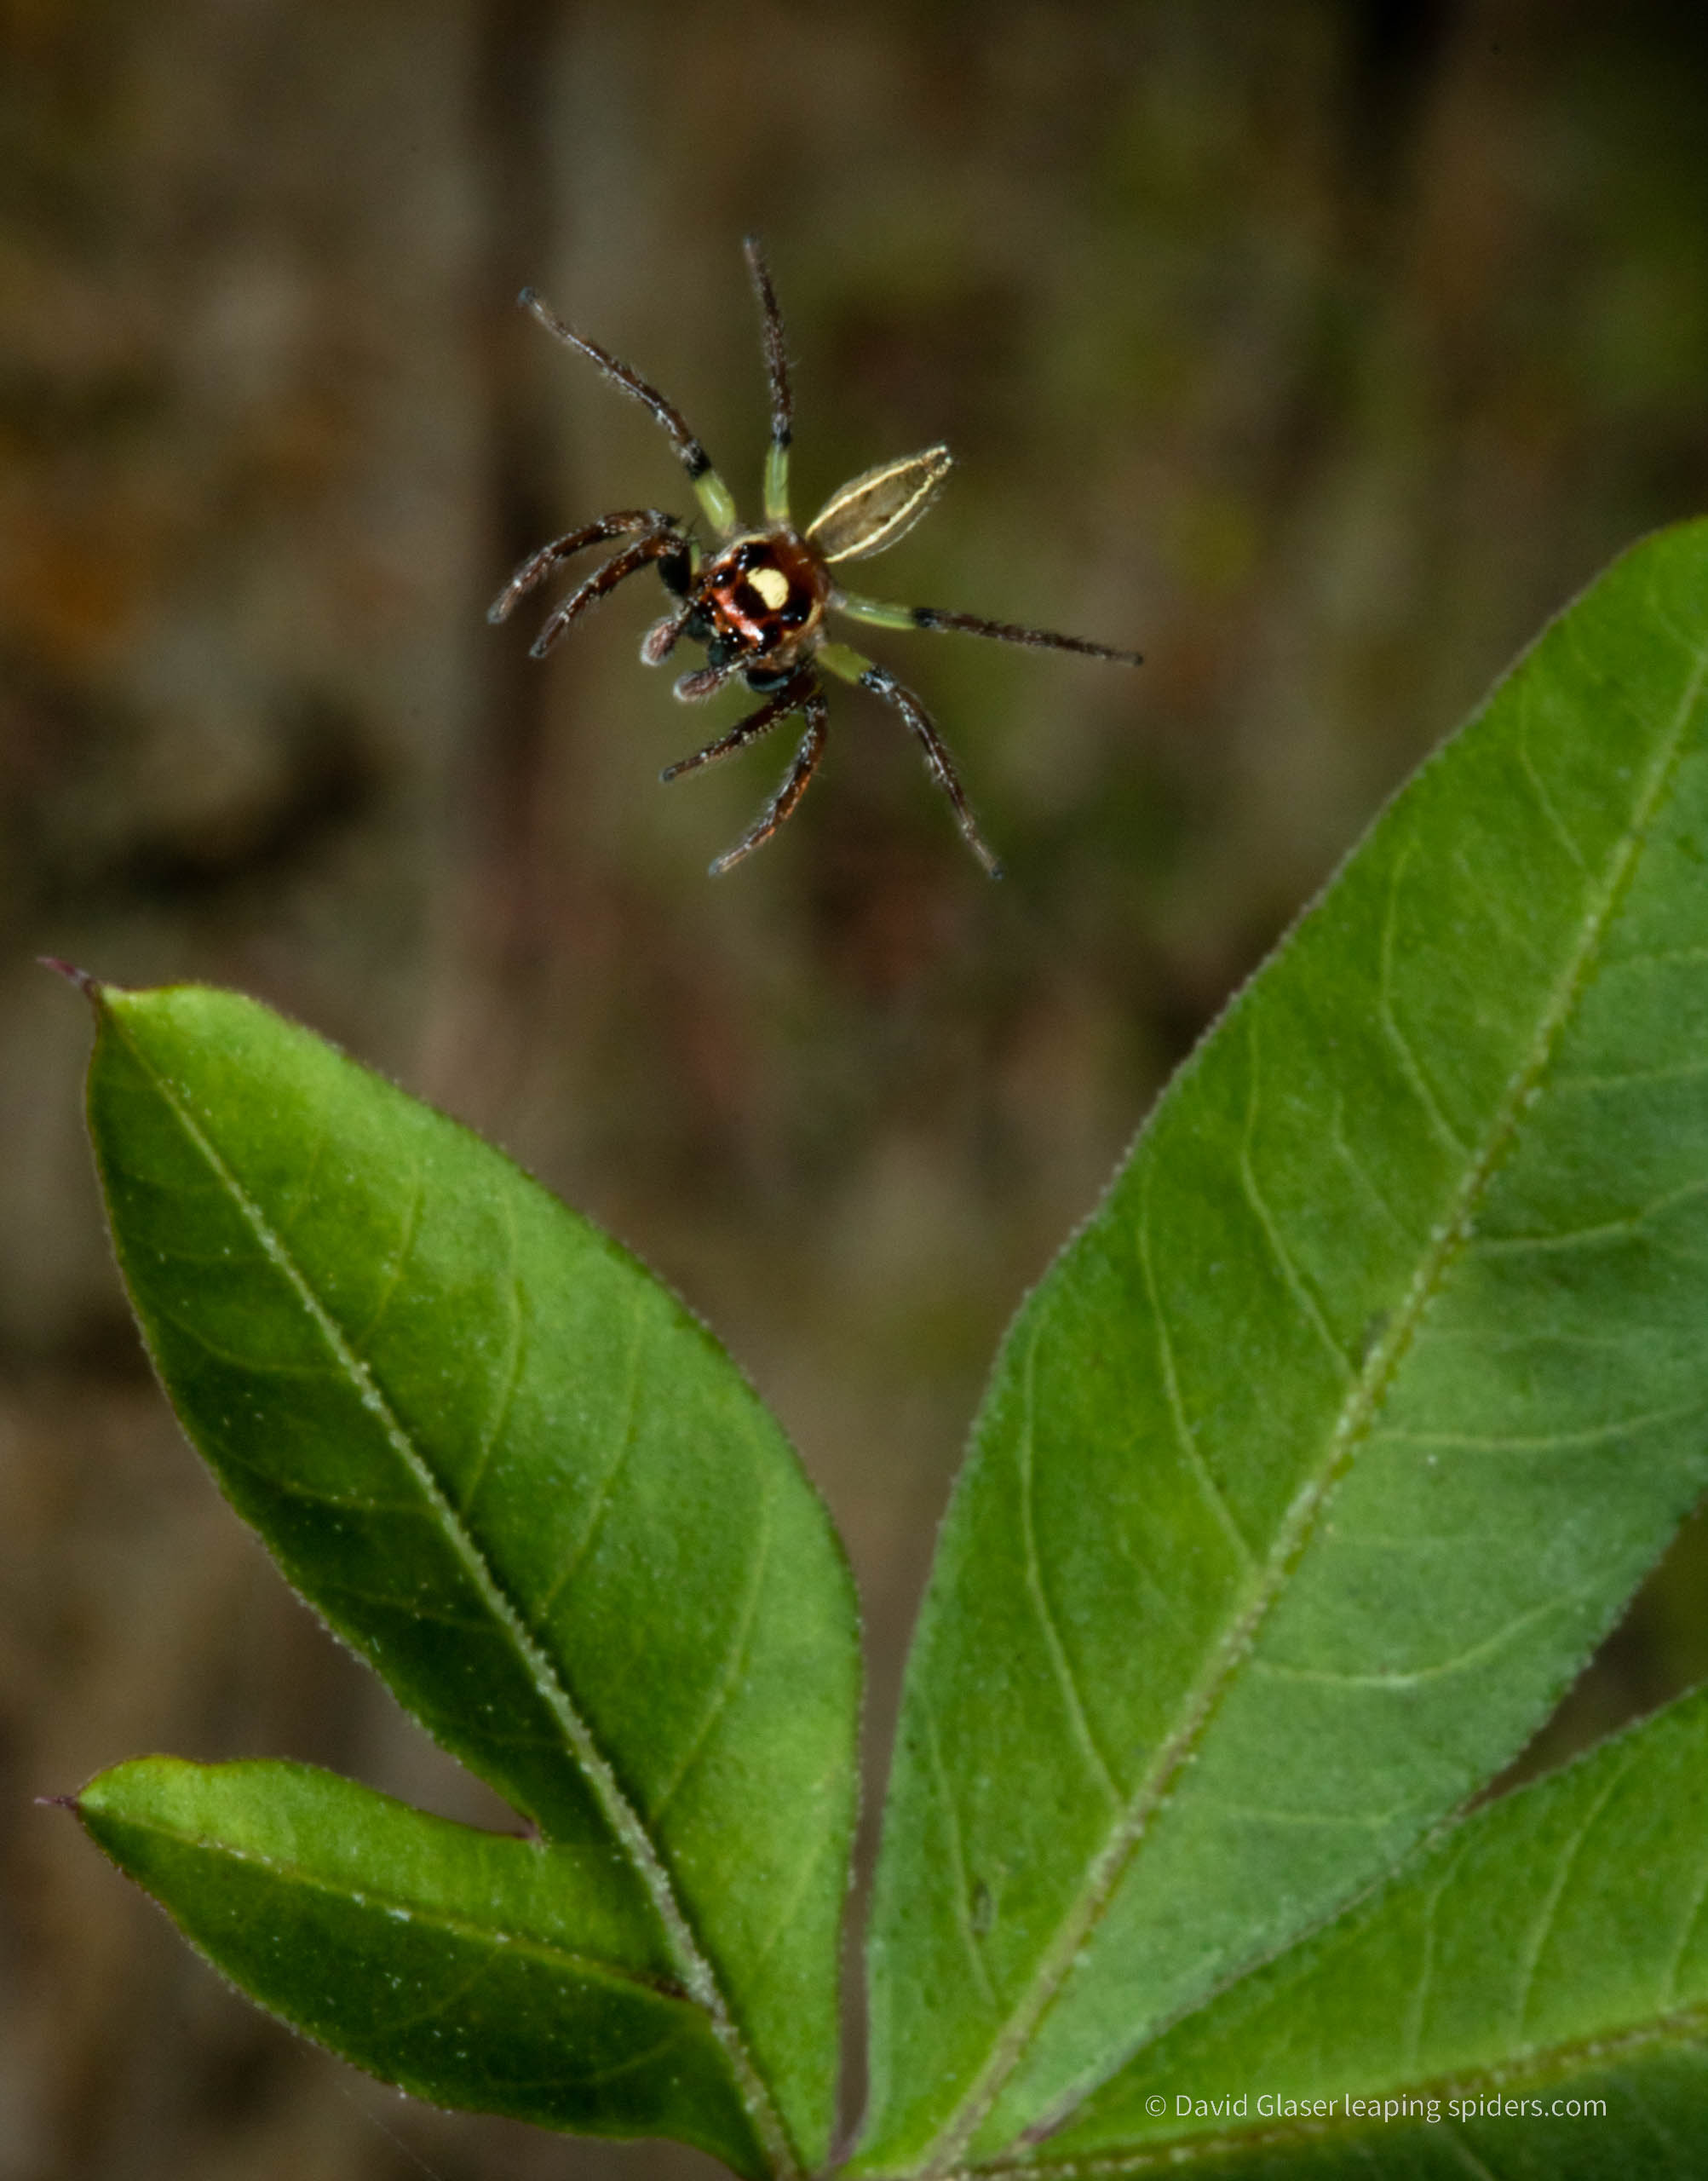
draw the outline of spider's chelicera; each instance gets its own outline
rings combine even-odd
[[[706,546],[679,517],[651,507],[616,511],[544,545],[526,558],[490,609],[489,620],[500,623],[562,562],[591,547],[624,541],[549,617],[531,650],[543,658],[587,608],[650,563],[676,603],[647,634],[641,652],[646,664],[660,665],[683,639],[705,647],[706,665],[676,682],[679,699],[704,699],[738,676],[762,702],[727,732],[662,774],[666,781],[736,752],[792,714],[803,716],[806,733],[781,786],[745,837],[710,866],[719,875],[770,838],[798,805],[825,745],[827,710],[819,668],[868,690],[895,708],[919,742],[930,773],[949,798],[967,843],[991,877],[1001,869],[978,829],[948,754],[920,699],[879,665],[827,634],[830,613],[889,629],[952,630],[1137,665],[1141,655],[1078,638],[928,607],[888,603],[844,590],[831,572],[837,564],[871,555],[898,541],[934,504],[952,463],[943,445],[872,468],[837,491],[802,532],[791,524],[787,487],[792,407],[782,325],[773,288],[756,239],[749,237],[745,250],[762,310],[771,403],[771,436],[764,474],[764,527],[743,528],[729,491],[677,409],[622,361],[567,325],[530,289],[519,300],[551,333],[586,356],[653,415],[671,439],[716,542]]]

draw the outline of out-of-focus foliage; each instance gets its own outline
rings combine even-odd
[[[1637,532],[1708,504],[1708,43],[1683,4],[1151,5],[681,9],[435,0],[414,9],[12,0],[0,12],[0,1743],[13,1811],[144,1741],[207,1755],[288,1749],[458,1815],[469,1810],[227,1528],[172,1441],[107,1264],[71,1098],[83,1027],[27,958],[46,948],[133,983],[189,975],[247,987],[360,1043],[614,1228],[715,1317],[829,1491],[877,1622],[872,1746],[883,1748],[924,1548],[995,1336],[1184,1048],[1395,782],[1551,609]],[[770,789],[775,757],[662,790],[687,718],[634,659],[647,602],[615,602],[543,670],[481,610],[521,551],[586,515],[680,492],[659,434],[511,309],[525,279],[667,388],[751,502],[764,436],[763,387],[738,238],[765,233],[791,328],[802,503],[877,457],[946,437],[959,463],[940,511],[883,567],[886,590],[1142,646],[1140,675],[929,637],[872,641],[931,699],[1011,879],[991,889],[969,861],[893,718],[848,696],[821,778],[787,837],[718,889],[702,871]],[[331,2071],[225,2000],[41,1813],[9,1836],[0,2155],[32,2181],[310,2170],[333,2181],[412,2171]],[[1699,1538],[1688,1538],[1559,1736],[1602,1727],[1708,1665]],[[444,2173],[558,2172],[561,2150],[373,2107]]]

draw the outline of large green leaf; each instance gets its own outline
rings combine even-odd
[[[100,989],[89,1114],[119,1257],[155,1361],[181,1417],[236,1506],[259,1529],[292,1581],[376,1667],[428,1729],[561,1844],[605,1859],[645,1896],[668,1939],[673,1973],[720,2035],[771,2162],[780,2171],[822,2158],[833,2115],[837,1950],[854,1810],[858,1666],[852,1583],[826,1514],[774,1423],[709,1335],[637,1263],[476,1138],[252,1002],[197,987],[138,993]]]
[[[946,1527],[909,1668],[878,1873],[871,1956],[873,2095],[863,2167],[903,2172],[989,2158],[1071,2111],[1146,2040],[1370,1885],[1519,1747],[1590,1652],[1708,1475],[1708,524],[1637,548],[1550,630],[1470,726],[1400,795],[1327,894],[1176,1080],[1097,1213],[1028,1302],[1007,1341]]]
[[[669,2134],[700,2145],[756,2181],[768,2168],[728,2062],[705,2011],[676,1982],[665,1935],[637,1889],[615,1883],[607,1857],[479,1832],[425,1815],[331,1775],[287,1763],[255,1762],[209,1767],[149,1758],[116,1767],[85,1788],[77,1808],[89,1833],[128,1873],[158,1897],[208,1958],[273,2011],[385,2080],[454,2106],[502,2112],[548,2126],[610,2135]]]
[[[1708,2073],[1708,1691],[1602,1747],[1564,1772],[1488,1806],[1459,1824],[1383,1890],[1146,2048],[1036,2153],[1043,2168],[1132,2155],[1137,2171],[1161,2141],[1208,2152],[1223,2144],[1239,2171],[1254,2159],[1275,2172],[1368,2171],[1358,2151],[1418,2160],[1438,2143],[1441,2172],[1703,2172],[1702,2104],[1676,2141],[1653,2109],[1680,2090],[1699,2102]]]

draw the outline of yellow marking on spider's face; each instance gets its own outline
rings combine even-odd
[[[745,579],[758,594],[768,610],[776,611],[783,606],[790,595],[791,586],[787,577],[779,568],[762,566],[747,575]]]
[[[808,527],[807,538],[827,561],[863,557],[888,548],[911,529],[935,501],[952,464],[947,447],[940,445],[879,466],[855,478],[836,492]]]

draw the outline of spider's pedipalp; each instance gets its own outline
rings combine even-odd
[[[733,534],[737,524],[733,498],[712,464],[705,449],[673,404],[629,366],[600,345],[569,327],[533,289],[523,289],[517,302],[557,338],[589,358],[612,382],[645,406],[668,434],[708,518],[722,535]]]
[[[505,620],[522,598],[536,589],[558,565],[584,550],[620,536],[637,534],[679,536],[679,527],[675,517],[654,508],[616,511],[575,532],[569,532],[537,550],[524,560],[488,610],[486,619],[494,625]]]
[[[643,538],[608,559],[551,613],[531,647],[531,657],[543,659],[582,613],[624,580],[673,549],[670,537]]]
[[[679,701],[688,703],[703,701],[716,694],[721,688],[742,671],[742,662],[739,658],[715,659],[705,667],[680,676],[673,686],[673,693]]]
[[[685,634],[696,610],[691,601],[681,606],[676,611],[656,622],[648,630],[642,642],[640,656],[644,665],[658,665],[667,659]]]
[[[817,514],[804,532],[808,542],[825,562],[870,556],[894,544],[920,521],[937,498],[953,464],[948,447],[942,444],[876,466],[842,486]]]
[[[775,795],[743,839],[733,849],[715,860],[709,867],[709,876],[719,877],[769,839],[791,816],[804,794],[823,752],[827,734],[827,708],[821,688],[814,678],[797,705],[807,716],[807,728],[796,755]]]
[[[819,688],[815,678],[808,671],[791,676],[785,686],[723,735],[687,757],[664,768],[659,778],[667,783],[690,772],[727,757],[762,736],[790,714],[803,709]]]

